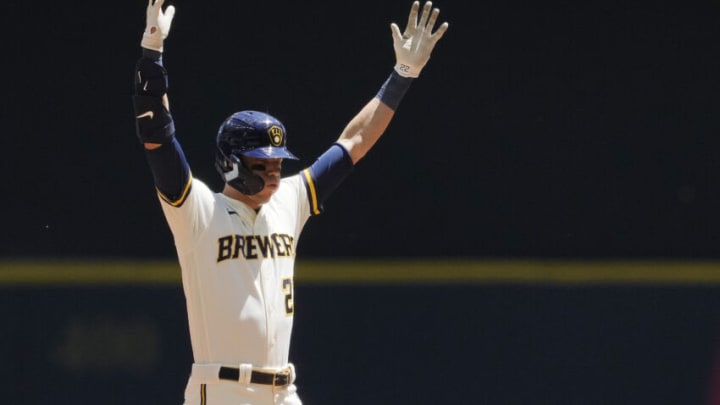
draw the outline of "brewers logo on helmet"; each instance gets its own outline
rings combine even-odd
[[[279,126],[274,125],[268,129],[268,134],[270,137],[270,141],[272,145],[277,147],[278,146],[282,144],[284,139],[284,132],[283,128]]]

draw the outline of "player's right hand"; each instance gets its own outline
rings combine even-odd
[[[434,46],[444,34],[448,27],[447,21],[440,25],[434,33],[432,31],[439,13],[439,8],[432,9],[432,2],[428,1],[424,4],[420,20],[418,20],[419,1],[413,1],[406,29],[402,34],[397,24],[391,23],[396,59],[395,69],[401,76],[414,78],[418,77],[421,71],[429,59]]]
[[[163,52],[163,42],[169,33],[173,17],[175,13],[175,8],[171,5],[167,7],[164,12],[162,8],[164,0],[148,0],[148,4],[146,12],[146,24],[141,43],[141,47],[161,52]]]

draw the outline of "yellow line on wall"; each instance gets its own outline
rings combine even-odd
[[[337,263],[327,262],[299,263],[296,277],[299,281],[316,282],[461,282],[500,283],[601,284],[605,283],[624,284],[658,284],[720,284],[720,262],[703,262],[613,261],[488,260],[483,261],[437,260],[400,260],[398,261],[353,261]]]
[[[720,285],[720,262],[650,261],[572,261],[550,260],[460,260],[454,259],[400,260],[347,260],[298,260],[296,267],[296,280],[298,284],[312,284],[335,283],[345,284],[372,283],[501,283],[531,284],[645,284]],[[0,261],[0,285],[123,285],[179,285],[181,280],[179,267],[176,261],[75,261],[59,260],[55,261]]]
[[[177,263],[169,261],[110,261],[106,262],[82,261],[66,261],[8,261],[0,262],[0,285],[30,285],[47,284],[52,285],[105,284],[171,284],[180,283],[180,275]]]

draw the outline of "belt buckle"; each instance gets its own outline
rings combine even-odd
[[[284,387],[289,385],[290,383],[289,378],[290,370],[291,369],[287,368],[283,370],[278,372],[273,375],[273,382],[272,384],[273,388],[280,387]],[[277,382],[280,376],[285,376],[285,384],[283,385],[277,385]]]

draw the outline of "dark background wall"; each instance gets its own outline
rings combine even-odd
[[[326,213],[309,224],[299,247],[304,256],[703,257],[718,258],[718,144],[720,3],[711,0],[665,1],[622,2],[434,2],[451,27],[437,47],[421,78],[413,85],[386,134],[340,190],[326,203]],[[135,136],[130,96],[134,62],[138,56],[146,2],[5,2],[2,6],[4,89],[1,108],[3,124],[1,174],[5,192],[0,249],[1,256],[173,257],[172,243],[156,201],[144,156]],[[277,1],[179,1],[172,31],[166,43],[165,61],[170,73],[172,112],[195,175],[218,187],[220,183],[212,165],[214,135],[221,121],[234,111],[251,108],[269,111],[282,119],[288,128],[290,146],[307,165],[335,139],[345,124],[376,91],[394,64],[389,22],[406,23],[409,2],[372,0],[361,4]]]

